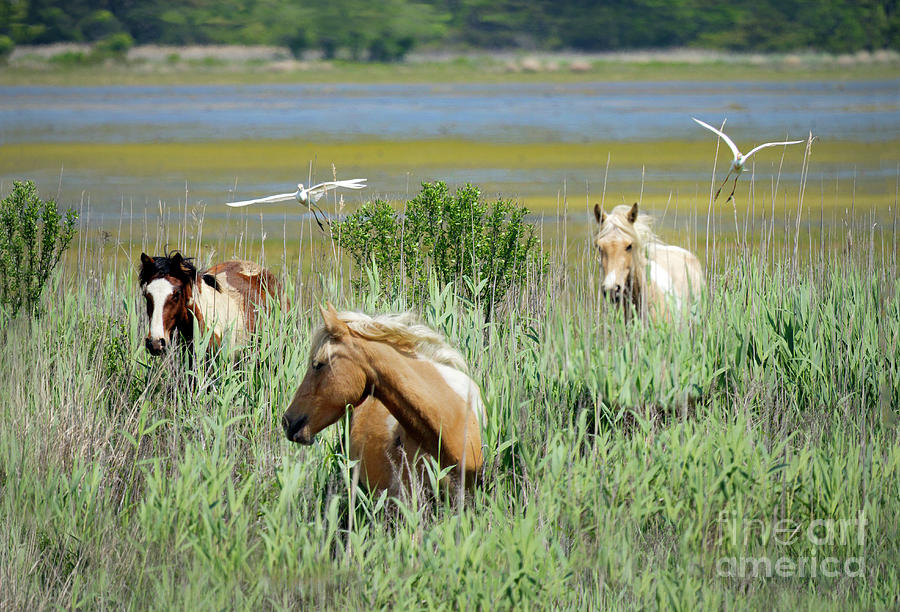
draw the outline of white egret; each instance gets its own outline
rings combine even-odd
[[[274,195],[255,199],[225,203],[231,207],[242,207],[254,204],[260,204],[284,202],[294,200],[308,208],[319,200],[326,192],[339,188],[356,190],[366,188],[366,178],[325,182],[306,188],[302,183],[298,185],[298,189],[294,192]]]
[[[733,196],[736,188],[737,181],[740,175],[744,170],[744,166],[747,160],[757,152],[765,148],[776,146],[798,144],[806,142],[802,140],[765,143],[757,146],[751,150],[745,155],[741,153],[735,144],[725,133],[714,127],[698,119],[691,117],[695,122],[716,134],[724,140],[734,154],[734,158],[725,179],[716,192],[715,197],[717,199],[722,189],[727,182],[730,176],[734,173],[735,177],[732,191],[728,199],[730,200]]]

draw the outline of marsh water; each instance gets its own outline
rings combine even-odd
[[[373,196],[398,199],[415,192],[418,181],[440,179],[452,184],[475,182],[492,195],[517,198],[534,210],[553,215],[571,199],[580,224],[587,219],[587,204],[606,186],[607,203],[641,198],[659,210],[689,200],[696,213],[707,205],[716,151],[715,137],[692,122],[692,115],[718,125],[727,118],[726,131],[747,148],[760,141],[816,137],[807,178],[835,210],[857,202],[882,209],[894,200],[900,135],[900,80],[851,82],[683,82],[447,84],[348,84],[188,86],[10,87],[0,88],[0,192],[6,193],[13,178],[34,178],[42,192],[90,209],[93,224],[114,226],[125,209],[133,220],[167,205],[188,208],[202,202],[207,219],[228,218],[227,200],[288,191],[295,183],[331,179],[333,163],[340,177],[366,176],[372,188],[366,193],[347,195],[348,207]],[[748,181],[757,183],[756,191],[797,190],[803,173],[804,146],[760,155]],[[289,206],[270,210],[280,219],[302,214]],[[724,176],[727,150],[719,146],[718,177]],[[486,145],[501,146],[497,158],[480,150]],[[741,192],[744,207],[751,193]]]
[[[457,138],[504,142],[624,140],[694,140],[707,137],[689,120],[692,115],[717,123],[727,116],[735,138],[804,138],[810,130],[821,139],[882,141],[900,134],[900,82],[892,81],[727,83],[714,82],[425,85],[346,84],[140,87],[8,87],[0,91],[0,144],[19,142],[132,142],[230,140],[297,138],[312,141],[376,138],[384,139]]]

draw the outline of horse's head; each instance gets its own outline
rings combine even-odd
[[[608,215],[596,204],[594,208],[595,217],[600,227],[594,243],[600,254],[603,277],[601,288],[605,295],[617,303],[633,293],[635,278],[635,255],[640,247],[637,231],[633,228],[638,216],[638,203],[630,207],[618,206]]]
[[[159,355],[174,341],[173,334],[176,329],[189,337],[192,330],[192,317],[189,307],[196,270],[190,260],[184,258],[177,252],[168,257],[151,257],[143,253],[141,255],[140,286],[146,302],[149,324],[149,331],[145,341],[146,348],[152,355]]]
[[[374,377],[357,339],[351,334],[347,325],[329,303],[327,310],[320,308],[325,324],[314,334],[308,369],[288,408],[283,415],[282,424],[289,440],[303,444],[311,444],[316,434],[326,427],[338,421],[345,413],[348,406],[357,407],[368,395],[371,381]]]

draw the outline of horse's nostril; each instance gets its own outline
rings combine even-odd
[[[300,416],[295,420],[292,423],[285,414],[282,423],[285,429],[285,433],[289,440],[293,441],[296,435],[307,423],[309,419],[307,415]]]

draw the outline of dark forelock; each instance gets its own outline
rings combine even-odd
[[[178,254],[178,251],[173,251],[165,256],[152,257],[152,263],[143,264],[139,273],[139,285],[145,285],[155,278],[167,276],[171,276],[187,283],[192,283],[197,273],[196,267],[193,262],[193,258],[183,258],[181,265],[175,265],[173,258]]]

